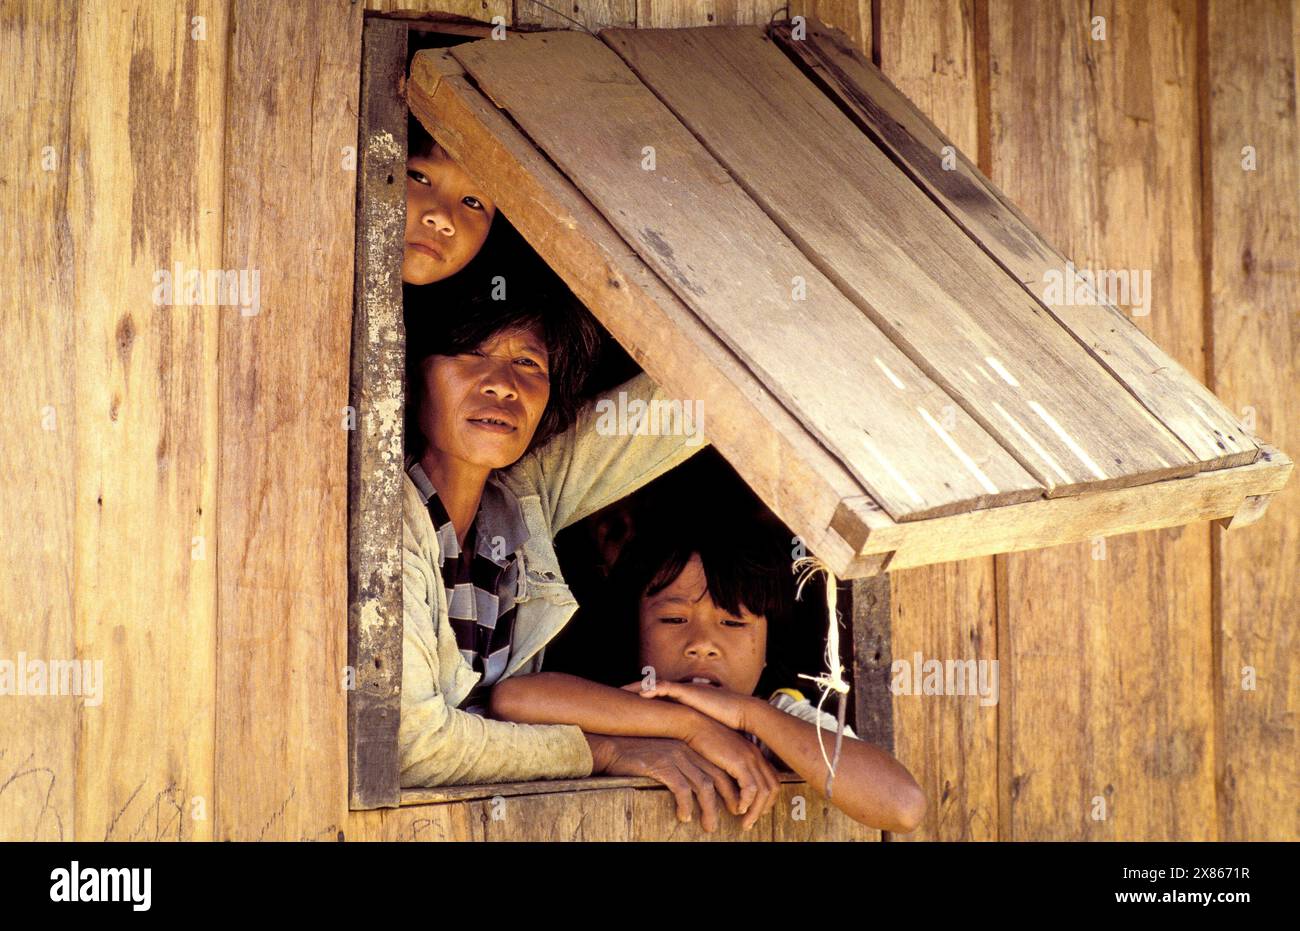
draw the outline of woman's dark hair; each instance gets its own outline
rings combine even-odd
[[[548,354],[551,395],[528,450],[541,446],[572,423],[583,400],[583,389],[595,364],[600,345],[599,329],[593,317],[549,268],[526,254],[518,255],[491,280],[482,275],[466,276],[463,272],[442,283],[447,287],[406,288],[407,386],[406,452],[417,457],[424,453],[425,439],[418,429],[418,406],[421,398],[422,362],[432,355],[454,355],[473,350],[498,334],[535,327],[543,338]]]

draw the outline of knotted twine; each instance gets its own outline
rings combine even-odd
[[[824,573],[826,578],[826,607],[828,619],[826,658],[828,673],[816,676],[798,674],[802,678],[809,679],[821,689],[821,696],[817,708],[820,717],[824,703],[832,691],[838,693],[837,729],[833,757],[828,756],[820,723],[816,724],[819,747],[828,770],[825,788],[825,797],[831,800],[833,779],[841,754],[847,707],[846,697],[851,687],[843,678],[843,667],[840,660],[839,629],[837,610],[837,580],[829,567],[816,557],[805,556],[795,560],[793,570],[798,576],[795,598],[800,599],[804,585],[818,573]]]

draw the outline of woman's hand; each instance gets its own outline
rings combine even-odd
[[[690,822],[694,809],[693,798],[699,800],[702,828],[710,833],[716,830],[718,799],[720,794],[726,806],[733,814],[739,814],[740,796],[735,784],[727,774],[679,740],[655,738],[617,737],[586,734],[593,752],[594,772],[609,775],[646,776],[657,780],[667,787],[675,796],[678,821]]]

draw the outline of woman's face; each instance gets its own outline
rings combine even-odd
[[[453,356],[432,355],[423,362],[424,392],[419,414],[419,425],[432,455],[487,469],[501,469],[511,465],[524,455],[544,413],[550,392],[548,356],[544,339],[535,327],[492,335],[475,350]]]
[[[495,211],[495,205],[460,167],[436,144],[430,156],[411,156],[407,163],[407,218],[402,276],[405,283],[423,285],[444,279],[463,269],[481,249],[487,237]]]

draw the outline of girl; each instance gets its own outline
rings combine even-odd
[[[792,689],[780,689],[767,701],[753,695],[765,666],[769,631],[791,613],[778,568],[783,563],[776,547],[763,545],[755,528],[726,523],[719,527],[675,525],[664,532],[632,539],[613,573],[617,596],[626,599],[626,611],[615,621],[635,630],[642,679],[620,690],[561,673],[540,673],[497,684],[491,695],[491,713],[506,720],[539,723],[570,723],[600,733],[672,737],[691,731],[701,717],[754,736],[768,755],[780,758],[824,796],[828,772],[824,756],[833,754],[837,721]],[[905,834],[917,827],[927,807],[923,792],[908,771],[889,754],[857,737],[846,727],[841,756],[832,786],[832,803],[861,824]]]

